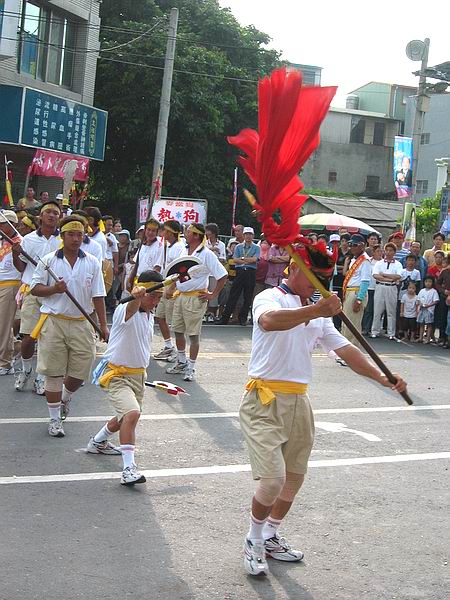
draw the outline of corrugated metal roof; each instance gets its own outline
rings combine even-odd
[[[316,196],[309,196],[324,208],[326,212],[334,212],[361,220],[371,225],[376,228],[376,225],[388,227],[394,227],[403,214],[403,203],[395,201],[378,200],[367,198],[336,198]],[[312,211],[305,206],[306,210],[305,214],[309,214],[312,212],[325,212],[321,209]]]

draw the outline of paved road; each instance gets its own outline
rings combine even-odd
[[[144,417],[139,427],[138,463],[150,475],[147,485],[130,489],[119,486],[120,458],[88,455],[82,449],[110,411],[104,394],[88,384],[77,395],[64,439],[51,439],[47,437],[45,401],[31,393],[15,393],[11,376],[0,379],[0,489],[2,600],[127,598],[152,600],[225,599],[384,600],[443,600],[449,597],[450,583],[448,560],[450,535],[449,448],[450,404],[448,381],[449,359],[445,351],[376,340],[376,346],[391,367],[408,378],[416,409],[410,410],[399,397],[360,378],[322,354],[314,357],[315,379],[310,391],[317,422],[317,436],[305,489],[286,522],[285,533],[307,554],[303,564],[288,565],[272,562],[270,576],[254,580],[244,575],[241,566],[241,546],[248,522],[248,508],[253,486],[237,417],[250,349],[250,330],[237,327],[205,327],[197,382],[190,384],[191,396],[178,399],[148,390]],[[150,378],[168,379],[161,366],[151,361]]]

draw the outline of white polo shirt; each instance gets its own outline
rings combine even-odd
[[[377,274],[382,275],[384,274],[389,275],[397,275],[401,276],[403,268],[400,262],[394,259],[394,261],[390,262],[386,261],[386,259],[382,259],[374,265],[372,274],[375,275]]]
[[[100,265],[102,265],[103,255],[102,249],[99,243],[94,240],[87,235],[85,235],[83,242],[81,246],[81,250],[85,253],[94,256],[98,260]]]
[[[162,264],[161,266],[163,270],[174,260],[178,258],[187,254],[186,245],[180,241],[175,241],[172,245],[168,245],[164,247],[164,243],[162,249]]]
[[[158,237],[149,245],[144,245],[140,246],[137,273],[138,277],[143,271],[154,270],[156,266],[162,268],[163,256],[163,247]]]
[[[25,235],[21,245],[24,251],[37,261],[39,265],[39,261],[38,258],[42,258],[49,253],[57,250],[61,245],[61,239],[58,231],[55,235],[51,235],[48,239],[38,230]],[[22,254],[20,257],[26,264],[26,268],[22,274],[22,283],[30,285],[31,283],[35,267],[31,262],[30,264]]]
[[[98,230],[94,235],[90,236],[92,240],[94,240],[100,245],[102,253],[102,259],[100,260],[106,259],[108,246],[105,235],[104,233]]]
[[[133,368],[146,368],[150,362],[151,343],[153,335],[154,325],[154,317],[153,313],[137,312],[126,322],[125,320],[127,304],[119,304],[114,313],[108,344],[104,357],[106,359],[113,364]]]
[[[211,244],[209,240],[207,240],[206,247],[212,251],[213,246],[214,247],[218,250],[218,255],[216,252],[215,255],[222,261],[226,261],[226,249],[225,244],[221,240],[217,240],[214,244],[215,245]]]
[[[110,232],[106,234],[105,235],[107,243],[106,258],[108,260],[113,260],[113,255],[114,253],[118,253],[118,243],[116,238],[112,232]]]
[[[22,274],[15,268],[13,261],[12,246],[7,242],[3,238],[0,241],[0,281],[21,281]],[[14,241],[18,240],[21,243],[23,238],[20,236],[15,236],[13,240]]]
[[[62,249],[46,255],[43,260],[57,276],[65,281],[69,290],[88,314],[92,313],[94,309],[92,299],[93,298],[106,296],[101,267],[99,262],[95,257],[80,250],[79,255],[73,268],[64,256]],[[65,293],[61,293],[41,298],[41,313],[62,314],[72,317],[82,316],[80,312]],[[35,270],[30,286],[32,290],[37,284],[54,285],[54,281],[45,269],[43,264],[39,263]]]
[[[365,260],[358,267],[353,274],[348,283],[348,287],[360,287],[362,281],[370,282],[372,273],[372,267],[368,254],[364,253]],[[352,258],[349,265],[349,269],[351,269],[353,265],[358,259]]]
[[[204,290],[208,289],[209,280],[209,276],[213,277],[218,280],[227,275],[227,271],[213,252],[200,244],[196,249],[191,256],[194,256],[200,260],[208,269],[209,273],[200,278],[193,278],[181,283],[178,280],[176,284],[178,290],[181,292],[185,292],[199,290]],[[186,253],[186,258],[190,257]]]
[[[317,318],[286,331],[265,331],[259,324],[259,319],[265,312],[286,309],[299,309],[302,304],[299,296],[288,293],[279,288],[271,288],[262,292],[255,297],[253,304],[253,327],[251,356],[248,369],[248,373],[251,378],[259,378],[269,380],[277,380],[309,384],[312,378],[312,353],[317,342],[322,346],[327,353],[349,345],[349,341],[335,329],[331,318]]]

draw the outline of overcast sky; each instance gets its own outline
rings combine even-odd
[[[405,55],[405,48],[409,40],[430,38],[429,66],[450,60],[450,44],[448,30],[449,5],[447,0],[438,0],[398,2],[379,0],[374,2],[347,0],[340,1],[316,0],[219,0],[221,7],[229,7],[242,26],[252,24],[272,37],[270,46],[282,51],[282,58],[295,63],[311,64],[322,67],[322,85],[339,85],[338,94],[334,102],[335,106],[345,106],[345,97],[352,90],[370,81],[379,81],[409,85],[417,85],[416,78],[411,72],[419,69],[420,63],[410,61]]]

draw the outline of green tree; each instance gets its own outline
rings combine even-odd
[[[101,48],[111,48],[127,42],[149,29],[156,20],[168,15],[171,7],[176,6],[180,12],[168,138],[163,185],[163,196],[207,198],[209,205],[208,219],[218,222],[224,232],[228,232],[231,220],[232,173],[236,162],[236,152],[227,144],[226,136],[234,134],[244,127],[257,127],[257,105],[256,82],[259,76],[269,73],[280,64],[278,53],[264,49],[270,38],[253,27],[242,27],[228,9],[221,9],[217,0],[104,0],[101,6],[102,31]],[[109,111],[107,143],[104,163],[94,163],[91,180],[92,195],[132,226],[137,197],[150,191],[166,39],[166,22],[136,41],[117,50],[103,52],[98,63],[95,104]],[[250,209],[240,195],[237,216],[240,221],[251,222]]]
[[[430,233],[435,232],[438,226],[438,222],[440,213],[440,207],[442,196],[442,191],[435,195],[437,196],[422,199],[419,206],[416,211],[416,227],[418,232],[425,233]]]

